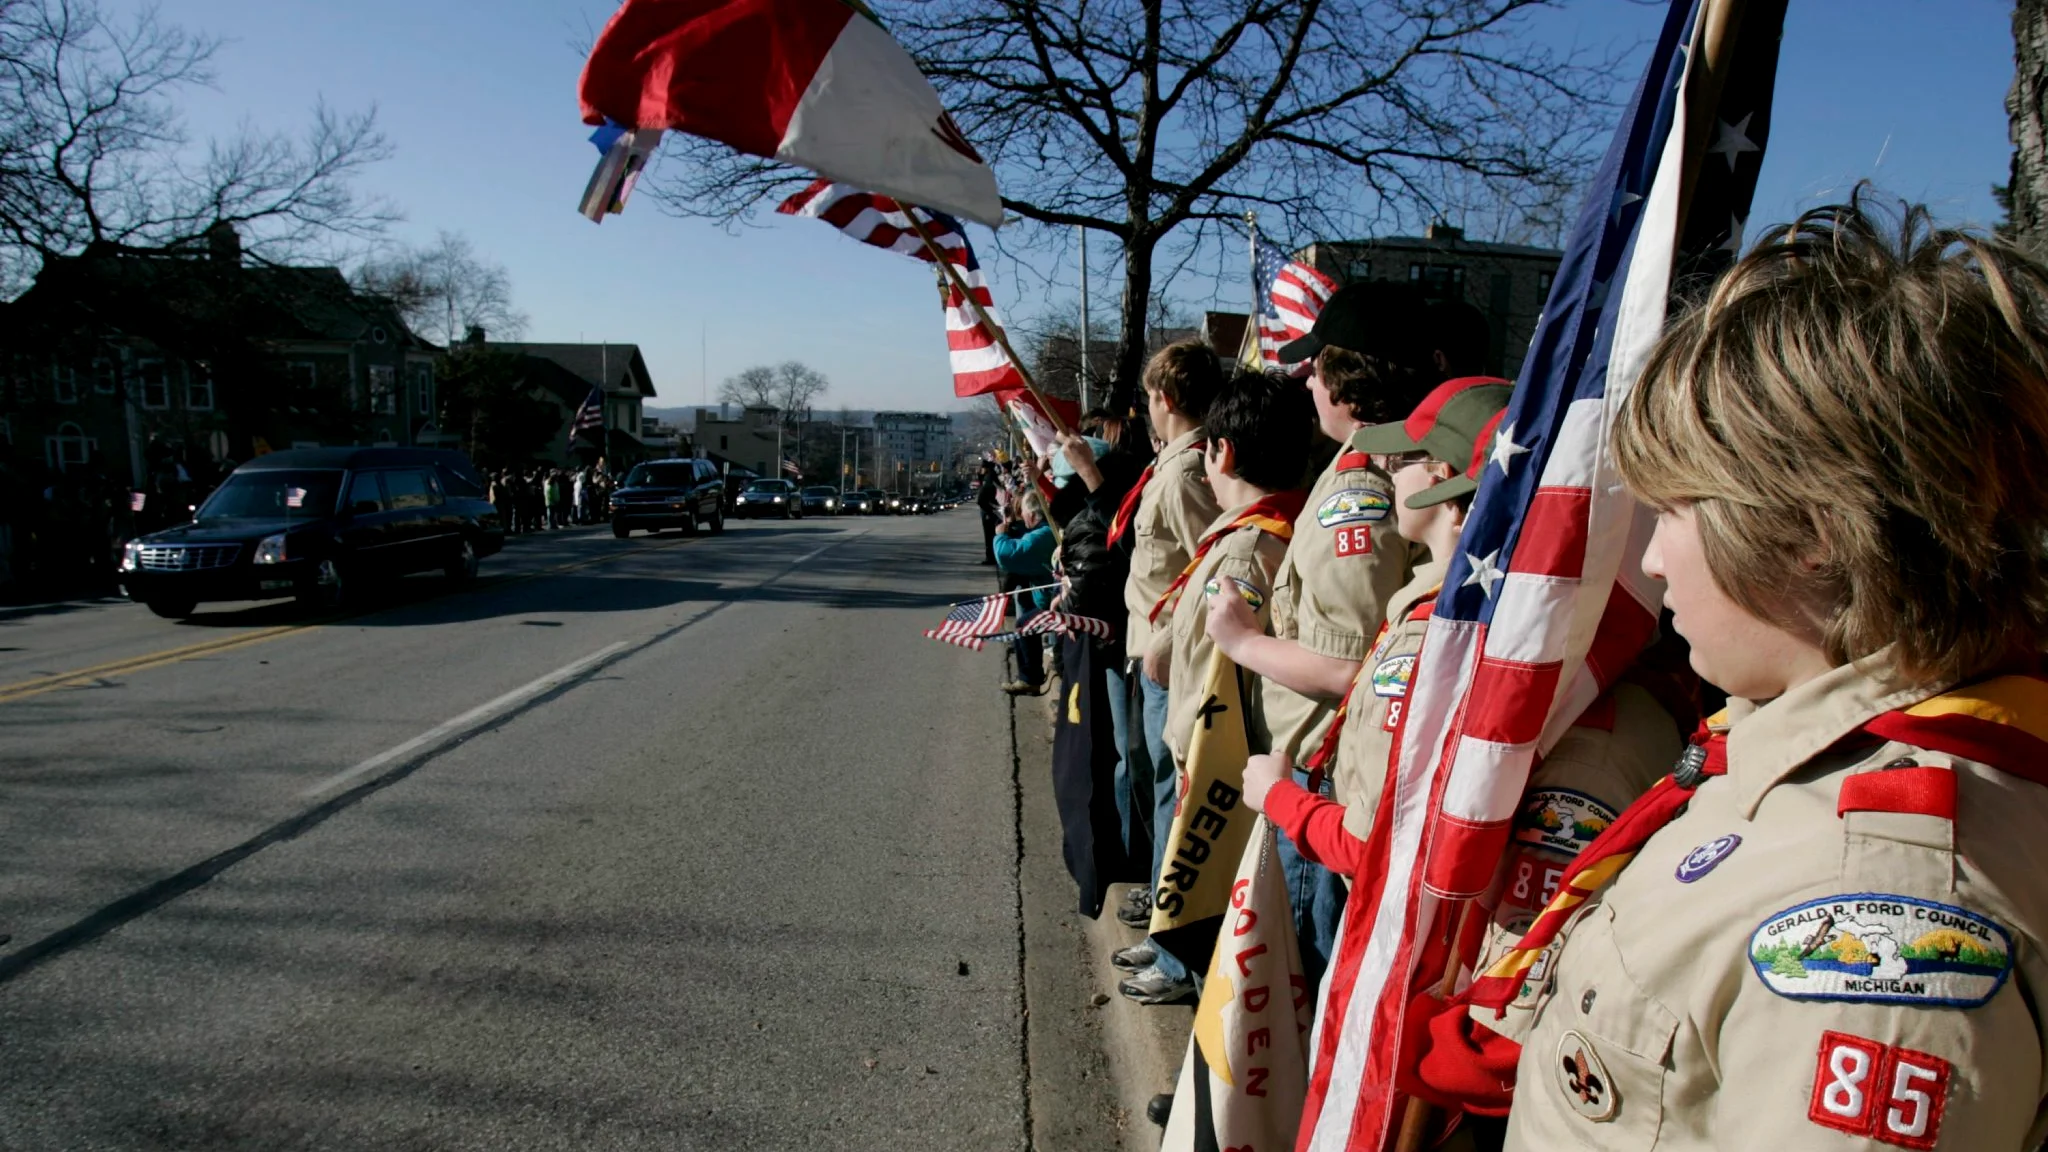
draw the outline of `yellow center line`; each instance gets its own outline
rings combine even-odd
[[[228,636],[0,686],[0,705],[115,675],[129,674],[260,643],[289,634],[317,628],[330,621],[307,621]],[[545,576],[606,563],[682,544],[696,538],[687,537],[647,545],[630,551],[608,554],[519,574],[494,583],[491,587],[501,587]]]

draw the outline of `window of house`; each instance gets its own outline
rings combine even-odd
[[[94,392],[101,394],[112,394],[116,392],[118,383],[117,365],[111,357],[96,357],[92,363],[92,379]]]
[[[431,416],[434,412],[432,367],[426,364],[414,364],[409,366],[412,378],[414,398],[414,411],[421,416]]]
[[[1349,265],[1349,279],[1354,282],[1362,282],[1369,281],[1371,277],[1372,265],[1370,259],[1353,259]]]
[[[89,463],[95,443],[76,423],[67,422],[58,425],[55,434],[45,437],[46,464],[51,468],[61,472],[73,466],[82,466]]]
[[[78,382],[76,368],[69,364],[55,361],[51,368],[51,372],[54,400],[61,404],[76,404],[79,399]]]
[[[1547,271],[1541,271],[1538,276],[1539,296],[1547,301],[1554,281],[1554,273]]]
[[[396,369],[389,365],[372,365],[369,369],[370,392],[369,397],[369,410],[374,414],[395,415],[397,394],[396,385]]]
[[[291,362],[286,365],[287,379],[293,388],[301,392],[308,392],[317,385],[317,367],[313,362]]]
[[[1425,297],[1433,300],[1454,299],[1463,299],[1464,279],[1464,269],[1459,266],[1442,266],[1411,262],[1409,279],[1420,286]]]
[[[188,409],[206,411],[214,408],[214,383],[211,377],[210,365],[203,363],[192,363],[187,370],[185,404]]]
[[[161,359],[146,359],[138,361],[136,373],[142,407],[146,409],[163,409],[169,407],[169,395],[168,372],[166,364]]]

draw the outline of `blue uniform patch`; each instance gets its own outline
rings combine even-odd
[[[1402,655],[1389,658],[1376,667],[1371,678],[1373,691],[1376,696],[1388,698],[1401,698],[1407,694],[1416,659],[1415,655]]]
[[[1681,862],[1674,873],[1681,883],[1692,883],[1711,871],[1740,845],[1742,838],[1735,834],[1728,834],[1694,848]]]
[[[1970,1008],[1984,1004],[2002,987],[2013,966],[2009,933],[1991,919],[1962,908],[1895,894],[1855,893],[1821,898],[1778,912],[1761,924],[1753,935],[1748,956],[1759,978],[1772,992],[1794,999],[1913,1004]]]

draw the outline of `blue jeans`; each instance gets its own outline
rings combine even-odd
[[[1152,885],[1156,894],[1170,844],[1177,790],[1174,760],[1165,740],[1168,694],[1166,687],[1154,683],[1140,671],[1136,673],[1141,686],[1143,746],[1133,752],[1142,755],[1152,791],[1153,860]],[[1166,977],[1178,980],[1189,976],[1185,964],[1162,947],[1156,947],[1159,968]]]
[[[1132,853],[1138,841],[1141,827],[1139,810],[1133,801],[1134,778],[1129,719],[1129,680],[1121,666],[1112,662],[1105,666],[1104,671],[1113,741],[1116,749],[1117,760],[1112,784],[1123,846],[1127,857]]]
[[[1338,924],[1347,900],[1347,892],[1341,879],[1326,868],[1303,859],[1289,839],[1276,828],[1276,847],[1289,897],[1307,985],[1313,995],[1334,952]],[[1308,788],[1308,772],[1297,767],[1293,773],[1294,782]]]

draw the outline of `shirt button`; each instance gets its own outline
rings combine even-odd
[[[1580,1007],[1582,1014],[1589,1013],[1595,1001],[1596,993],[1594,989],[1588,989],[1583,995],[1580,1001]]]

